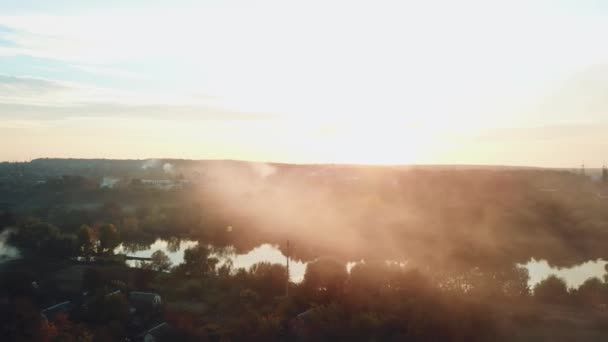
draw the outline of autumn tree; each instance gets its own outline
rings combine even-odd
[[[114,249],[119,245],[121,241],[120,239],[120,235],[116,227],[112,224],[105,224],[100,227],[98,235],[99,235],[99,244],[98,253],[105,254],[112,254]]]
[[[97,239],[95,235],[95,231],[91,227],[87,225],[82,225],[78,232],[77,238],[81,254],[87,259],[88,259],[95,253],[97,245]]]
[[[72,322],[67,316],[60,316],[52,323],[48,323],[46,329],[50,342],[93,342],[93,335],[84,325]]]

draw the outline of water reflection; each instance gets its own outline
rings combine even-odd
[[[214,256],[220,259],[221,263],[225,263],[231,261],[234,269],[243,268],[248,269],[255,264],[261,262],[277,263],[285,265],[286,261],[286,257],[276,246],[269,244],[263,244],[244,254],[238,254],[234,253],[234,249],[228,248],[221,249],[217,248],[212,248]],[[119,246],[114,253],[138,257],[150,257],[156,250],[161,250],[167,254],[174,266],[183,262],[185,250],[197,245],[198,241],[176,239],[164,240],[158,239],[152,245],[132,244],[127,244]],[[303,279],[307,263],[291,260],[290,265],[290,279],[294,282],[301,282]],[[136,266],[138,261],[126,261],[131,266]]]
[[[14,259],[18,259],[20,256],[19,250],[15,247],[11,246],[7,243],[8,236],[14,231],[10,230],[4,230],[0,235],[0,262],[8,261]]]
[[[186,240],[182,240],[176,245],[176,241],[158,239],[152,245],[130,244],[121,245],[114,250],[115,254],[126,254],[130,256],[149,258],[156,250],[161,250],[167,254],[173,265],[177,265],[183,262],[184,256],[184,251],[189,248],[197,245],[197,241]],[[135,261],[128,261],[127,263],[131,266],[135,266],[137,262]]]
[[[286,263],[286,256],[277,248],[279,247],[269,244],[264,244],[255,248],[248,253],[239,255],[234,255],[228,258],[233,262],[234,268],[243,268],[248,269],[253,265],[259,262],[266,262],[284,264]],[[290,260],[290,279],[294,282],[302,282],[306,268],[306,263]]]
[[[569,268],[559,268],[550,266],[546,260],[537,260],[533,259],[526,264],[520,265],[527,269],[530,277],[528,284],[532,288],[544,279],[551,275],[555,275],[565,280],[569,288],[578,288],[587,278],[596,277],[602,279],[606,272],[605,266],[606,268],[607,261],[600,259],[589,261],[579,265]]]
[[[578,287],[587,279],[591,277],[601,277],[606,273],[604,268],[607,262],[602,260],[590,261],[571,268],[551,268],[545,260],[538,261],[534,259],[524,265],[518,265],[527,268],[530,276],[529,285],[532,287],[550,275],[554,274],[564,279],[569,287]],[[263,244],[244,254],[237,254],[233,247],[223,248],[211,246],[212,255],[220,260],[220,266],[225,263],[231,262],[234,269],[244,268],[248,269],[255,264],[261,262],[275,263],[285,265],[286,257],[276,245],[268,244]],[[167,254],[174,266],[183,263],[185,250],[197,245],[198,241],[176,239],[164,240],[159,239],[150,245],[140,244],[128,244],[119,246],[114,252],[139,257],[150,257],[156,250],[161,250]],[[307,263],[291,260],[290,265],[290,280],[297,283],[303,281]],[[408,260],[385,260],[386,264],[402,267],[408,266]],[[361,260],[359,261],[350,261],[346,265],[349,274],[353,267],[367,261]],[[137,266],[138,261],[128,261],[129,266]]]

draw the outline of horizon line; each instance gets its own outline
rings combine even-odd
[[[397,163],[393,164],[387,163],[375,163],[319,162],[289,162],[262,160],[239,159],[229,158],[204,158],[200,159],[190,158],[158,157],[148,158],[109,158],[101,157],[97,158],[85,157],[38,157],[27,160],[0,160],[0,163],[30,163],[36,160],[87,160],[91,161],[95,160],[102,161],[148,161],[152,160],[167,161],[183,161],[206,162],[232,162],[255,163],[306,166],[317,166],[321,165],[342,166],[396,167],[459,167],[482,168],[488,167],[507,168],[549,169],[560,170],[579,170],[581,165],[568,167],[560,166],[517,165],[507,164],[469,164],[465,163],[461,164],[455,163]],[[602,169],[601,165],[600,167],[585,167],[586,170]]]

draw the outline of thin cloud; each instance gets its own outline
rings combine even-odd
[[[59,82],[42,78],[23,76],[20,77],[0,74],[0,86],[2,90],[2,93],[15,92],[25,92],[37,95],[48,92],[65,90],[69,88]]]
[[[161,94],[148,93],[119,89],[107,88],[81,83],[26,76],[0,75],[0,88],[3,92],[0,96],[0,103],[22,105],[39,105],[43,104],[57,106],[71,106],[87,104],[98,104],[109,103],[121,105],[147,105],[151,104],[172,105],[195,105],[202,104],[201,100],[185,95],[165,92]]]
[[[608,64],[596,64],[575,73],[563,82],[548,96],[547,96],[540,109],[544,114],[559,118],[576,116],[584,120],[608,120],[608,99],[606,95],[608,92]]]
[[[278,118],[278,116],[270,114],[241,112],[207,106],[165,105],[160,104],[150,105],[133,105],[105,103],[51,106],[14,104],[0,104],[0,119],[44,119],[59,120],[69,118],[96,117],[138,117],[162,119],[184,119],[207,120],[268,120]]]
[[[68,85],[55,81],[41,78],[29,77],[21,77],[5,75],[0,75],[0,103],[27,103],[31,105],[42,104],[49,104],[54,101],[48,102],[44,99],[61,98],[63,94],[69,93],[72,89]]]
[[[74,65],[75,68],[92,74],[107,76],[119,78],[132,79],[136,79],[140,80],[146,78],[142,75],[137,73],[110,67],[104,66],[82,65]]]
[[[488,130],[477,136],[475,140],[479,142],[513,142],[550,141],[563,140],[563,141],[595,139],[604,136],[608,128],[608,124],[597,124],[573,123],[569,124],[550,125],[531,127],[503,128]]]
[[[269,114],[237,111],[209,105],[205,98],[166,94],[162,96],[95,87],[81,84],[52,80],[41,78],[0,75],[0,118],[5,120],[14,119],[62,119],[74,117],[141,117],[166,119],[181,118],[212,120],[254,120],[275,118],[276,116]]]

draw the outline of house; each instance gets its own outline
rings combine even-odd
[[[299,339],[306,340],[311,336],[311,329],[310,325],[314,311],[314,309],[309,309],[299,314],[295,317],[289,322],[289,329],[291,333]]]
[[[120,290],[116,290],[112,292],[106,294],[105,297],[108,297],[116,295],[120,295],[121,293],[121,291]]]
[[[91,304],[98,300],[97,296],[93,295],[87,291],[86,291],[81,295],[83,295],[82,302],[81,304],[84,309],[88,310]],[[118,295],[122,293],[120,290],[116,290],[105,294],[104,296],[106,299],[113,296]]]
[[[129,292],[128,299],[130,317],[129,322],[131,332],[139,332],[151,326],[152,323],[156,323],[162,320],[162,301],[161,296],[155,293],[139,292]]]
[[[161,310],[162,301],[161,296],[155,293],[137,292],[130,292],[129,294],[128,301],[131,308],[131,313],[153,312]]]
[[[182,189],[186,185],[190,184],[192,182],[189,180],[177,180],[155,179],[143,179],[140,181],[142,185],[160,190],[166,190],[164,191],[175,189]]]
[[[72,309],[72,305],[70,301],[66,301],[52,306],[42,310],[41,312],[42,318],[48,322],[54,321],[61,315],[67,316]]]
[[[152,342],[169,341],[170,327],[165,321],[137,335],[136,340],[137,341]]]
[[[100,188],[106,188],[110,189],[114,188],[119,184],[121,180],[120,178],[112,177],[103,177],[100,182],[99,185]]]

